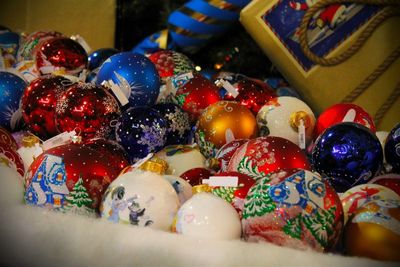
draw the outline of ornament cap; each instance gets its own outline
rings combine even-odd
[[[200,184],[202,185],[197,185],[192,187],[192,193],[194,194],[204,192],[210,192],[212,191],[210,186],[206,184]]]
[[[310,117],[308,113],[304,111],[296,111],[291,114],[289,120],[290,126],[296,131],[298,131],[298,128],[301,124],[301,120],[303,120],[304,126],[306,128],[310,127],[311,123],[311,121]]]
[[[139,169],[156,173],[160,175],[166,174],[165,173],[168,168],[168,163],[164,160],[157,157],[155,157],[145,162],[141,165],[140,164]]]
[[[22,138],[22,146],[25,147],[29,147],[27,148],[35,146],[35,144],[40,142],[39,138],[33,135],[27,135]]]

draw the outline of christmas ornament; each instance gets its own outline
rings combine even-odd
[[[191,198],[193,194],[192,191],[192,187],[187,181],[180,177],[173,175],[163,175],[164,178],[171,184],[178,196],[180,205],[181,205]]]
[[[8,145],[4,143],[0,143],[0,155],[3,162],[8,166],[14,169],[22,176],[23,176],[25,172],[24,163],[22,159],[19,154]]]
[[[112,122],[116,121],[120,116],[121,112],[116,100],[104,87],[86,83],[79,83],[69,87],[59,98],[57,101],[55,112],[55,118],[56,126],[59,132],[71,131],[75,130],[80,133],[83,138],[95,138],[93,137],[107,138],[110,134],[112,130]]]
[[[205,157],[200,153],[199,148],[188,145],[171,145],[166,147],[157,153],[156,152],[155,157],[162,159],[168,163],[168,169],[166,170],[166,174],[172,174],[170,175],[180,176],[188,170],[195,168],[201,168],[205,167]]]
[[[381,200],[373,201],[366,204],[357,210],[354,215],[347,224],[344,233],[344,245],[346,253],[351,256],[366,257],[378,260],[391,261],[400,261],[400,256],[398,250],[400,243],[400,220],[399,216],[400,210],[400,200]]]
[[[382,167],[383,155],[381,146],[377,137],[367,128],[357,123],[349,122],[345,122],[332,126],[324,131],[317,139],[314,147],[312,151],[312,161],[315,169],[322,174],[327,176],[330,182],[337,192],[343,192],[356,185],[365,183],[377,174]]]
[[[11,68],[16,62],[16,58],[19,45],[20,41],[20,35],[14,32],[0,32],[0,68],[4,69],[9,68]]]
[[[56,37],[61,37],[62,35],[61,33],[53,31],[48,32],[46,31],[36,31],[27,36],[27,37],[23,43],[20,47],[18,51],[17,58],[19,62],[24,61],[24,60],[29,61],[35,59],[35,58],[37,51],[40,47],[43,42],[53,38]]]
[[[282,137],[287,139],[298,145],[302,143],[306,145],[310,143],[312,139],[315,122],[315,117],[312,111],[308,105],[299,99],[294,97],[282,96],[283,97],[278,97],[271,100],[261,108],[257,115],[257,121],[260,131],[260,136],[265,136],[269,135]],[[303,124],[304,128],[305,139],[299,141],[299,135],[302,134],[300,126]]]
[[[369,183],[374,184],[378,184],[386,187],[397,193],[400,197],[400,175],[394,174],[395,173],[391,173],[389,174],[377,176],[370,180]]]
[[[192,121],[196,121],[205,108],[214,103],[222,99],[219,94],[219,88],[210,81],[200,74],[195,73],[193,78],[191,79],[182,86],[178,88],[175,97],[178,104],[183,110],[189,113]]]
[[[127,160],[122,159],[116,160],[115,151],[103,149],[99,151],[98,144],[94,143],[70,143],[49,149],[36,158],[25,175],[25,202],[30,205],[35,205],[65,212],[70,212],[88,215],[93,215],[95,210],[99,208],[100,202],[103,195],[108,186],[128,164]],[[121,160],[124,164],[121,167]]]
[[[111,48],[102,48],[92,52],[88,57],[88,68],[91,72],[92,71],[95,69],[100,67],[104,61],[105,61],[110,57],[113,55],[118,53],[119,52],[117,49]]]
[[[256,181],[248,175],[236,172],[220,172],[212,176],[217,178],[220,177],[237,177],[238,181],[237,186],[227,187],[229,186],[223,186],[211,187],[213,194],[220,197],[225,200],[233,206],[236,210],[242,219],[242,215],[244,207],[244,202],[249,190]]]
[[[111,222],[128,224],[167,231],[171,229],[173,219],[179,207],[179,199],[173,187],[166,179],[161,176],[164,171],[164,167],[157,162],[147,161],[140,168],[125,173],[121,175],[113,182],[109,186],[103,198],[101,209],[101,217]]]
[[[32,60],[23,60],[25,61],[18,62],[14,67],[15,70],[19,72],[28,83],[30,83],[34,80],[38,78],[40,75],[39,71],[37,70],[35,62]]]
[[[205,168],[194,168],[190,169],[181,174],[180,176],[190,184],[193,186],[200,185],[202,184],[202,180],[204,179],[208,179],[212,174],[211,171]]]
[[[4,71],[0,71],[0,126],[3,127],[12,132],[18,131],[22,126],[22,116],[20,108],[20,101],[25,88],[27,85],[23,79],[16,75],[12,73]]]
[[[277,96],[275,92],[266,84],[261,81],[254,79],[247,78],[241,80],[236,83],[232,84],[236,90],[239,96],[234,97],[232,94],[228,93],[224,96],[224,100],[236,101],[250,110],[256,115],[259,111],[268,101]]]
[[[195,135],[196,141],[199,146],[202,153],[207,157],[215,157],[218,149],[224,145],[236,139],[248,139],[256,137],[258,132],[256,119],[250,110],[236,102],[230,101],[219,101],[206,108],[199,118]]]
[[[369,184],[364,184],[353,187],[348,190],[342,194],[340,196],[343,208],[344,216],[344,222],[345,224],[352,215],[362,206],[371,201],[384,200],[392,199],[395,200],[400,200],[400,196],[390,189],[386,187],[381,185],[368,183]]]
[[[224,172],[227,170],[228,164],[231,158],[239,147],[249,141],[248,139],[236,139],[222,146],[217,152],[215,158],[209,158],[207,161],[208,165],[212,168],[221,171],[219,172]]]
[[[146,156],[150,153],[159,151],[164,147],[167,136],[166,132],[167,130],[167,122],[156,110],[146,107],[131,107],[122,113],[122,115],[118,120],[116,127],[116,139],[124,148],[129,155],[130,162],[134,162]]]
[[[74,83],[68,79],[61,76],[43,76],[31,82],[27,88],[26,88],[22,97],[22,112],[23,118],[30,131],[34,134],[45,140],[58,134],[58,131],[56,127],[55,116],[56,103],[66,89]]]
[[[194,71],[195,70],[193,62],[189,58],[183,54],[175,51],[169,50],[160,50],[149,55],[148,58],[154,63],[161,78],[164,78],[178,75]]]
[[[146,106],[154,104],[159,93],[160,83],[160,78],[156,68],[150,60],[144,56],[128,52],[121,52],[109,57],[101,66],[97,75],[96,82],[97,84],[101,84],[105,81],[107,84],[117,86],[129,100],[130,107]]]
[[[201,239],[228,240],[240,239],[241,235],[241,226],[238,214],[232,206],[222,199],[208,192],[201,192],[196,193],[180,207],[175,219],[173,231],[177,233]],[[204,186],[198,186],[196,187],[205,187]],[[198,190],[195,187],[194,190]]]
[[[154,105],[153,108],[158,111],[167,122],[167,129],[166,134],[167,136],[166,145],[187,144],[189,140],[189,136],[191,129],[190,121],[189,119],[189,115],[185,112],[178,106],[172,103],[159,103],[161,104]]]
[[[296,169],[289,170],[281,170],[259,180],[251,187],[245,201],[242,221],[243,233],[245,240],[250,241],[263,241],[270,242],[282,246],[286,246],[298,249],[312,249],[318,251],[328,251],[333,248],[341,233],[343,224],[343,213],[339,197],[329,183],[316,173],[304,170]]]
[[[10,166],[8,159],[4,157],[0,153],[0,175],[1,173],[0,181],[0,185],[2,190],[2,194],[0,194],[0,208],[5,209],[11,208],[9,207],[14,205],[22,203],[23,190],[23,186],[22,177],[15,169]],[[4,194],[3,192],[12,192],[12,194],[8,193]]]
[[[251,177],[255,180],[265,177],[268,173],[282,169],[290,169],[297,168],[309,170],[310,166],[305,155],[298,146],[286,139],[280,137],[269,136],[265,137],[259,137],[251,140],[239,147],[231,159],[228,165],[227,171],[236,171],[247,175]]]
[[[399,123],[391,130],[386,140],[384,150],[385,156],[387,163],[391,165],[393,169],[392,168],[392,172],[400,174],[400,123]]]
[[[17,150],[18,146],[16,141],[12,135],[6,129],[2,127],[0,127],[0,143],[2,143],[9,147],[13,150]]]
[[[36,54],[35,60],[37,69],[39,70],[41,74],[54,74],[58,73],[70,75],[78,75],[82,70],[86,68],[87,62],[87,55],[85,50],[78,42],[66,37],[56,37],[45,41],[41,44]]]
[[[21,147],[19,147],[17,151],[23,161],[24,166],[24,170],[28,170],[33,161],[43,152],[39,138],[31,134],[26,134],[22,139]]]
[[[315,128],[315,136],[318,137],[326,129],[336,124],[343,122],[353,122],[361,124],[368,128],[373,132],[377,131],[376,130],[372,117],[361,107],[355,104],[349,103],[340,103],[332,106],[324,110],[320,115],[317,120]]]

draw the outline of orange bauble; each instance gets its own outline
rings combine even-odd
[[[197,124],[196,139],[197,144],[199,144],[201,152],[207,157],[215,157],[217,150],[225,144],[236,139],[249,139],[257,137],[258,130],[255,116],[253,115],[251,111],[237,102],[229,101],[219,101],[206,108],[200,116]]]

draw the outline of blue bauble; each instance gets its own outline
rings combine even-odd
[[[0,126],[1,126],[12,132],[18,131],[23,127],[22,113],[20,107],[20,103],[22,96],[27,84],[23,79],[16,75],[12,73],[4,71],[0,71]]]
[[[178,105],[171,103],[161,103],[152,107],[155,109],[163,116],[167,123],[167,138],[166,145],[188,144],[188,140],[191,129],[190,121],[188,113],[182,110]]]
[[[116,139],[124,148],[129,155],[130,162],[133,163],[146,156],[150,153],[160,151],[165,145],[166,139],[167,121],[155,110],[148,107],[130,107],[124,112],[117,122],[116,131]]]
[[[383,163],[383,152],[379,140],[374,133],[364,126],[353,122],[344,122],[326,129],[317,139],[314,147],[312,151],[312,161],[315,169],[320,173],[325,175],[337,192],[343,192],[356,185],[366,183],[378,173]]]
[[[111,48],[102,48],[97,50],[96,50],[89,55],[88,60],[88,69],[92,71],[93,70],[101,66],[101,64],[105,61],[110,57],[115,54],[119,52],[117,49]]]
[[[100,85],[104,81],[112,82],[118,86],[129,100],[130,107],[149,106],[154,104],[158,96],[160,89],[160,78],[157,70],[154,64],[149,59],[142,55],[129,52],[123,52],[114,55],[107,59],[101,66],[97,75],[96,83]]]
[[[400,123],[399,123],[392,129],[388,135],[385,143],[384,150],[386,160],[393,168],[392,172],[399,173],[400,175]]]

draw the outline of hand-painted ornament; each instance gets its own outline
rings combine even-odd
[[[261,81],[254,79],[247,78],[241,80],[236,83],[232,84],[235,89],[239,93],[237,97],[235,97],[228,93],[224,96],[224,100],[236,101],[250,110],[256,115],[263,106],[269,101],[273,98],[277,96],[275,92],[266,84]]]
[[[17,151],[23,161],[25,170],[28,170],[33,161],[42,153],[43,153],[43,148],[42,148],[40,140],[35,136],[31,134],[28,133],[22,138],[21,147],[19,147]]]
[[[0,30],[0,68],[4,68],[5,69],[10,68],[16,63],[17,53],[20,42],[20,36],[18,33],[12,32],[1,32]]]
[[[99,150],[97,143],[70,143],[49,149],[36,158],[25,175],[25,202],[30,205],[35,205],[65,212],[71,212],[88,215],[93,215],[94,211],[98,210],[103,194],[108,186],[128,164],[126,159],[116,160],[115,155],[113,150]],[[123,167],[121,161],[124,161]]]
[[[53,38],[56,37],[61,37],[62,35],[61,33],[53,31],[48,32],[46,31],[38,31],[31,33],[25,40],[19,48],[17,58],[19,62],[26,60],[34,60],[36,56],[37,51],[40,47],[43,42]]]
[[[120,117],[121,112],[116,99],[104,87],[86,83],[78,83],[71,86],[64,92],[62,94],[57,101],[55,112],[55,118],[56,126],[59,132],[72,131],[74,130],[84,138],[108,138],[112,131],[113,130],[112,123]]]
[[[129,224],[141,227],[148,227],[165,231],[170,231],[173,220],[179,207],[179,199],[172,185],[159,173],[149,171],[144,168],[144,170],[136,169],[125,173],[121,175],[113,182],[109,186],[103,198],[102,204],[100,209],[102,218],[115,223]]]
[[[400,260],[400,256],[398,248],[400,247],[400,200],[382,200],[384,199],[367,203],[357,210],[353,216],[346,225],[344,233],[344,243],[345,251],[348,255],[360,257],[366,257],[378,260],[398,262]]]
[[[55,114],[57,100],[61,97],[62,94],[66,89],[74,83],[68,79],[61,76],[43,76],[31,82],[27,88],[26,88],[22,97],[22,114],[25,122],[32,133],[38,136],[42,139],[45,140],[58,134],[59,133],[56,127]]]
[[[343,192],[356,185],[366,183],[379,172],[382,166],[383,158],[382,148],[378,139],[369,129],[364,126],[357,123],[349,122],[345,122],[332,126],[324,131],[317,139],[314,147],[312,151],[312,161],[315,169],[320,173],[326,176],[337,192]]]
[[[110,57],[115,54],[119,52],[117,49],[111,48],[102,48],[92,52],[88,57],[88,68],[91,72],[92,71],[95,69],[100,67],[103,63],[105,61]]]
[[[310,166],[306,156],[297,145],[286,139],[280,137],[270,136],[260,137],[251,140],[239,147],[231,159],[228,165],[227,171],[236,171],[247,175],[256,180],[263,178],[269,173],[282,169],[292,169],[296,168],[309,170]]]
[[[342,194],[340,196],[343,208],[344,216],[344,223],[346,224],[348,220],[359,208],[367,203],[372,201],[393,199],[394,200],[400,200],[400,196],[390,189],[386,187],[381,185],[368,183],[368,184],[357,185],[357,186],[351,188]]]
[[[219,93],[219,88],[213,83],[200,74],[195,73],[193,78],[191,79],[182,86],[178,88],[175,97],[178,104],[183,110],[189,113],[192,121],[196,121],[205,108],[214,103],[221,100],[221,97]]]
[[[167,123],[167,133],[166,131],[167,136],[166,145],[172,145],[187,144],[189,140],[189,136],[191,129],[189,115],[184,111],[177,105],[172,103],[161,103],[151,107],[155,109],[163,116]]]
[[[400,123],[399,123],[391,130],[386,140],[384,150],[385,156],[387,163],[391,165],[392,167],[392,172],[400,174]]]
[[[212,174],[210,170],[205,168],[193,168],[191,169],[190,169],[181,174],[180,177],[182,178],[190,184],[190,185],[195,186],[203,184],[202,180],[204,179],[208,179]]]
[[[181,206],[176,216],[173,231],[177,233],[201,239],[226,240],[231,240],[240,239],[241,235],[241,226],[239,216],[233,207],[228,203],[219,197],[207,192],[200,192],[195,194]]]
[[[236,187],[221,186],[215,187],[211,187],[213,194],[218,196],[225,200],[233,206],[236,209],[241,219],[244,207],[244,202],[250,188],[254,185],[255,181],[248,175],[236,172],[219,172],[221,173],[214,174],[213,177],[238,177],[238,186]]]
[[[377,176],[370,180],[369,183],[376,184],[378,184],[386,187],[397,193],[400,197],[400,175],[392,173],[388,174]]]
[[[40,75],[39,71],[37,70],[35,62],[32,60],[25,60],[18,63],[14,66],[14,69],[20,73],[28,83],[29,83],[38,78]]]
[[[97,75],[96,83],[101,85],[104,81],[109,84],[115,84],[124,94],[128,98],[130,107],[149,106],[154,104],[160,91],[160,77],[154,64],[149,59],[142,55],[128,52],[121,52],[109,57],[101,66]]]
[[[368,128],[373,132],[377,131],[376,130],[372,117],[361,107],[355,104],[349,103],[340,103],[332,106],[323,111],[318,118],[316,123],[315,130],[315,136],[316,138],[326,129],[336,124],[343,122],[354,122],[363,125]]]
[[[23,124],[22,115],[20,107],[20,101],[24,91],[27,85],[23,79],[16,75],[12,73],[4,71],[0,71],[0,126],[5,128],[9,131],[14,132],[20,130]]]
[[[180,204],[181,205],[191,198],[193,194],[192,191],[192,186],[184,179],[180,177],[173,175],[163,175],[163,176],[172,186],[176,192],[178,196]]]
[[[299,99],[294,97],[282,96],[283,97],[278,97],[271,100],[261,108],[257,115],[257,121],[260,131],[260,136],[277,136],[287,139],[300,146],[299,137],[299,126],[301,126],[301,121],[303,122],[305,129],[305,144],[311,143],[315,122],[315,117],[312,111],[308,105]]]
[[[165,160],[168,164],[168,169],[166,170],[166,174],[172,174],[170,175],[180,176],[188,170],[195,168],[201,168],[205,167],[205,157],[200,153],[199,148],[188,145],[171,145],[166,147],[157,153],[156,152],[155,157]]]
[[[35,60],[37,69],[39,70],[41,74],[58,74],[56,73],[71,75],[78,75],[82,70],[86,68],[87,62],[87,55],[85,50],[78,42],[66,37],[56,37],[43,42],[38,50],[36,54]]]
[[[160,50],[149,55],[148,58],[154,63],[161,78],[164,78],[191,72],[195,70],[193,62],[189,58],[183,54],[172,50]]]
[[[256,137],[258,132],[257,123],[255,117],[251,112],[251,111],[239,103],[231,101],[219,101],[207,107],[200,116],[197,125],[196,134],[195,134],[197,145],[198,143],[202,153],[207,157],[215,157],[218,150],[220,148],[224,145],[236,139],[248,139]]]
[[[116,128],[116,140],[121,144],[128,154],[131,163],[135,162],[145,157],[150,153],[158,152],[164,147],[167,136],[167,122],[156,110],[146,107],[131,107],[122,113],[122,115],[118,120]]]
[[[316,173],[304,170],[296,169],[289,170],[281,170],[259,180],[251,187],[245,201],[242,221],[243,233],[245,240],[253,242],[263,241],[298,249],[312,249],[318,251],[329,251],[336,243],[342,231],[343,221],[343,212],[339,197],[329,183]]]
[[[14,150],[17,150],[18,146],[16,141],[13,136],[12,136],[10,132],[8,132],[5,128],[1,127],[0,128],[0,143],[2,143]]]
[[[7,144],[1,143],[0,144],[0,153],[1,159],[7,166],[12,168],[14,169],[22,176],[24,175],[25,171],[24,163],[21,157],[18,153],[18,152],[14,150],[9,146]]]
[[[215,158],[212,158],[208,159],[207,164],[208,164],[210,168],[217,170],[220,172],[226,172],[228,167],[229,162],[231,158],[239,147],[249,141],[248,139],[236,139],[222,146],[217,152]]]

